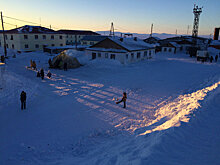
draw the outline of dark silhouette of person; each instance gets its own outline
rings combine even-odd
[[[51,78],[51,74],[52,75],[50,71],[49,70],[47,74],[48,78]]]
[[[44,72],[43,68],[41,68],[40,73],[42,80],[44,79]]]
[[[48,61],[49,67],[50,69],[52,66],[52,62],[51,57]]]
[[[127,96],[126,92],[123,92],[123,96],[121,100],[115,103],[118,104],[122,102],[124,103],[124,107],[122,108],[126,108],[126,102]]]
[[[211,55],[210,62],[211,64],[213,60],[213,57]]]
[[[67,63],[65,61],[64,66],[64,71],[67,71]]]
[[[37,69],[36,66],[36,62],[34,61],[33,60],[32,65],[33,69],[36,70]]]
[[[20,95],[21,106],[21,110],[26,109],[26,94],[23,90]]]
[[[41,77],[39,70],[37,73],[37,77]]]
[[[216,55],[215,58],[215,62],[219,61],[218,60],[218,55]]]

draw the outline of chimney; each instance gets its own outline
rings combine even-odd
[[[217,40],[218,40],[219,36],[219,32],[220,28],[215,28],[214,34],[214,38],[212,39]]]
[[[137,41],[137,37],[134,37],[134,40]]]
[[[123,42],[123,38],[120,38],[120,41]]]

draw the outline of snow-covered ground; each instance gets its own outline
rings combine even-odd
[[[0,89],[0,165],[40,165],[111,164],[118,164],[181,165],[195,164],[206,165],[220,165],[219,155],[220,151],[220,87],[220,62],[214,63],[201,63],[185,54],[168,55],[158,53],[154,59],[127,65],[123,65],[114,61],[104,60],[82,61],[86,64],[79,68],[66,71],[50,69],[53,78],[42,80],[36,77],[36,72],[25,68],[29,65],[31,59],[36,61],[38,68],[44,68],[47,73],[48,67],[48,59],[53,57],[45,53],[36,52],[17,55],[17,58],[9,58],[4,69],[0,68],[1,78],[3,89]],[[120,98],[124,90],[128,93],[127,109],[122,108],[122,105],[116,105],[113,98]],[[19,95],[23,89],[27,94],[27,110],[20,111]],[[77,55],[70,51],[73,56],[78,57],[82,52]]]

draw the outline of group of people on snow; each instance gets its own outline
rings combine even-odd
[[[41,77],[43,81],[45,74],[44,73],[44,69],[42,67],[41,70],[37,72],[37,77]],[[48,78],[51,78],[52,75],[49,69],[47,74]]]

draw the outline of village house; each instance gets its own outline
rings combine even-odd
[[[83,37],[81,41],[81,45],[86,46],[91,46],[107,38],[108,37],[110,36],[95,35],[88,35],[84,37]]]
[[[152,58],[155,54],[155,48],[141,40],[135,37],[133,38],[123,38],[112,36],[114,37],[109,37],[105,39],[86,49],[86,53],[89,59],[103,58],[120,61],[122,64],[136,62],[141,60],[148,59]]]
[[[38,26],[32,26],[26,25],[21,27],[10,30],[5,30],[6,47],[10,49],[14,49],[18,51],[19,52],[41,51],[46,47],[50,46],[54,47],[59,46],[65,46],[66,42],[64,34],[44,27]],[[0,32],[0,44],[3,48],[3,34],[4,33]]]
[[[80,30],[58,30],[57,32],[61,33],[65,35],[66,43],[66,45],[77,45],[75,44],[79,45],[81,44],[81,40],[86,36],[99,36],[100,34],[90,31]]]

